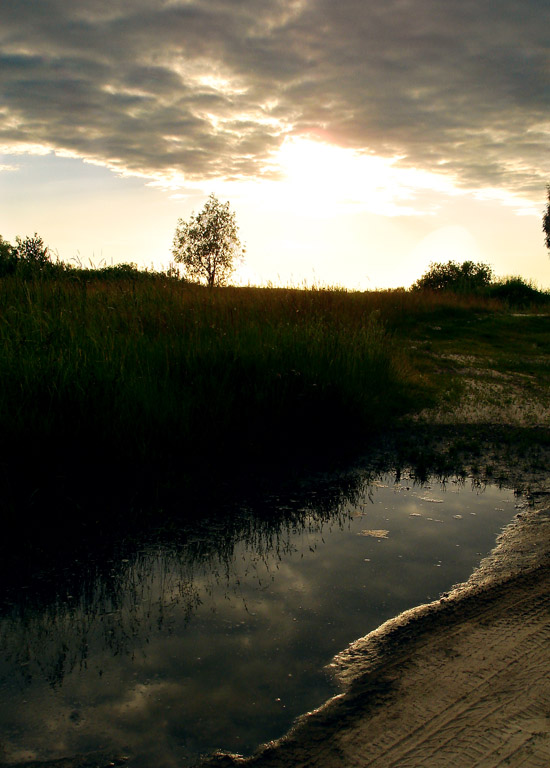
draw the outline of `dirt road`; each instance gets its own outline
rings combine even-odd
[[[335,659],[331,667],[343,686],[343,693],[326,703],[322,708],[301,718],[288,736],[263,748],[250,759],[220,754],[206,765],[287,768],[451,768],[495,768],[500,765],[515,768],[548,768],[550,764],[550,507],[541,507],[520,514],[501,536],[496,547],[466,584],[461,585],[437,602],[408,611],[352,645]]]

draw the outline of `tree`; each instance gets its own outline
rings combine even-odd
[[[225,284],[234,270],[237,262],[244,255],[244,249],[239,239],[235,215],[230,209],[229,202],[223,204],[211,193],[201,213],[192,215],[188,222],[179,219],[174,237],[172,251],[175,262],[183,264],[190,279],[206,283],[210,288]]]
[[[0,236],[0,275],[5,275],[17,272],[23,275],[30,276],[44,270],[49,270],[55,268],[52,263],[49,249],[39,235],[35,233],[32,237],[28,236],[23,239],[17,235],[15,247]]]
[[[493,277],[493,272],[491,267],[485,264],[468,261],[458,264],[452,260],[446,263],[431,263],[429,269],[412,287],[416,290],[426,289],[431,290],[448,290],[466,292],[486,287],[490,284]]]
[[[51,263],[51,259],[49,249],[44,243],[42,238],[36,232],[33,237],[27,236],[23,241],[20,237],[16,237],[16,246],[15,250],[18,259],[37,266],[43,266]]]
[[[0,278],[8,274],[15,272],[17,264],[17,260],[16,249],[0,235]]]
[[[550,250],[550,184],[546,187],[548,202],[545,211],[543,215],[542,226],[543,232],[545,236],[545,243],[546,247]]]
[[[0,235],[0,258],[5,259],[9,258],[13,256],[14,250],[13,246]]]

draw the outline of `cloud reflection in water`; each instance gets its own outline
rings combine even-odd
[[[472,489],[459,483],[417,487],[405,476],[398,483],[386,476],[373,487],[360,478],[343,493],[334,495],[330,504],[273,501],[273,516],[264,520],[245,511],[231,522],[214,517],[208,522],[165,539],[146,542],[117,560],[74,569],[73,579],[59,580],[44,600],[37,592],[4,609],[1,621],[0,712],[5,738],[3,760],[45,759],[100,749],[126,750],[133,756],[130,766],[166,768],[195,761],[199,753],[219,748],[248,753],[262,741],[282,735],[295,716],[319,704],[335,691],[322,669],[339,650],[402,610],[434,598],[468,575],[514,512],[513,493],[492,487]]]

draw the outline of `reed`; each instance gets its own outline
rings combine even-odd
[[[503,301],[487,295],[405,290],[355,292],[332,288],[223,288],[208,290],[159,273],[141,273],[134,269],[103,272],[71,269],[33,276],[13,274],[0,278],[0,433],[0,477],[6,498],[20,499],[22,487],[32,495],[48,486],[79,496],[98,486],[112,484],[138,495],[167,483],[176,489],[205,481],[211,485],[256,466],[294,464],[318,456],[337,456],[368,445],[376,435],[391,428],[404,414],[420,410],[449,389],[449,372],[441,371],[439,353],[468,352],[494,356],[504,339],[506,355],[514,338],[524,346],[526,321],[519,327]]]
[[[210,291],[163,276],[151,279],[86,280],[74,275],[22,281],[17,275],[3,277],[0,295],[0,422],[3,438],[0,459],[8,485],[23,467],[27,478],[39,487],[45,477],[87,476],[90,483],[101,474],[123,473],[130,467],[139,475],[167,474],[180,479],[196,474],[219,474],[252,461],[288,461],[316,452],[337,452],[350,441],[365,438],[414,406],[426,390],[380,318],[384,297],[327,290],[229,288]]]

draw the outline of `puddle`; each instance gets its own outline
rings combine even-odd
[[[149,541],[113,560],[72,564],[71,577],[40,577],[26,590],[5,599],[0,617],[0,719],[2,726],[0,760],[16,763],[34,759],[52,759],[98,749],[129,753],[131,768],[169,768],[194,764],[200,755],[218,749],[247,754],[263,742],[284,734],[296,716],[319,705],[336,691],[322,669],[338,651],[403,610],[434,599],[458,582],[465,581],[517,510],[518,500],[511,491],[453,481],[416,486],[405,476],[398,483],[386,475],[373,484],[357,487],[326,511],[321,498],[296,505],[292,500],[273,500],[270,521],[261,522],[248,511],[228,527],[217,519],[170,542]]]

